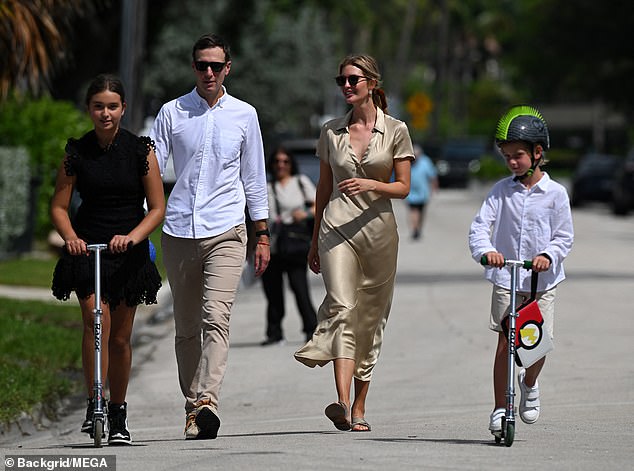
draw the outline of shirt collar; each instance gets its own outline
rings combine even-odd
[[[539,181],[535,186],[541,190],[542,191],[546,191],[546,190],[549,185],[551,180],[549,174],[543,171],[542,171],[542,177]]]
[[[385,115],[383,111],[379,108],[377,108],[377,114],[375,123],[372,132],[378,132],[384,135],[385,129]],[[336,124],[335,129],[338,131],[342,131],[349,132],[349,125],[352,115],[353,110],[351,109],[345,116],[338,118]]]
[[[551,180],[547,172],[542,171],[542,178],[532,187],[537,191],[544,192],[546,191]],[[515,181],[512,176],[508,178],[511,186],[518,185],[525,189],[526,187],[519,181]]]
[[[195,104],[202,108],[207,109],[211,108],[205,99],[198,94],[196,87],[195,86],[190,94],[191,98]],[[222,106],[226,100],[227,94],[228,96],[226,89],[224,85],[222,85],[223,94],[218,101],[214,106],[218,106],[222,107]]]

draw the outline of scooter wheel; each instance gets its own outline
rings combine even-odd
[[[504,439],[505,446],[509,447],[513,444],[514,438],[515,428],[515,424],[513,423],[507,423],[506,426],[506,430],[505,434]]]
[[[99,419],[96,419],[94,425],[94,431],[93,435],[94,447],[97,448],[101,448],[102,446],[102,442],[104,425],[103,420]]]

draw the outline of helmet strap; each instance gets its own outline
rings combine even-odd
[[[531,166],[531,167],[527,172],[522,175],[516,176],[513,179],[513,181],[517,182],[518,181],[522,181],[529,177],[533,175],[534,171],[534,166]]]
[[[526,173],[522,174],[523,175],[516,176],[513,178],[513,182],[522,181],[529,177],[533,175],[536,168],[538,164],[538,160],[535,159],[535,144],[531,142],[531,166]]]

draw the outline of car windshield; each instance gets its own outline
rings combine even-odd
[[[465,143],[466,144],[452,143],[454,144],[449,144],[445,147],[442,158],[450,160],[464,160],[479,159],[484,154],[485,148],[484,144],[478,143],[471,144]]]
[[[294,153],[298,167],[299,173],[303,174],[309,177],[313,182],[316,186],[319,179],[320,165],[320,161],[314,153],[310,154],[306,154]]]
[[[608,155],[590,155],[583,159],[579,164],[578,173],[594,173],[598,172],[603,173],[612,173],[615,169],[618,163],[618,159],[616,156]]]

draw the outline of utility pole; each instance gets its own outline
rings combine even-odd
[[[127,112],[123,118],[123,126],[136,133],[142,128],[144,117],[144,107],[141,84],[141,68],[145,50],[146,25],[147,13],[147,0],[122,0],[121,42],[119,63],[120,67],[120,75],[124,85],[126,93]]]
[[[433,98],[434,108],[431,115],[431,124],[430,135],[438,139],[440,132],[440,119],[444,109],[446,109],[447,95],[444,89],[448,75],[448,55],[449,33],[450,24],[449,23],[449,9],[447,0],[439,0],[440,14],[440,21],[438,25],[438,42],[436,58],[436,74],[433,91]]]

